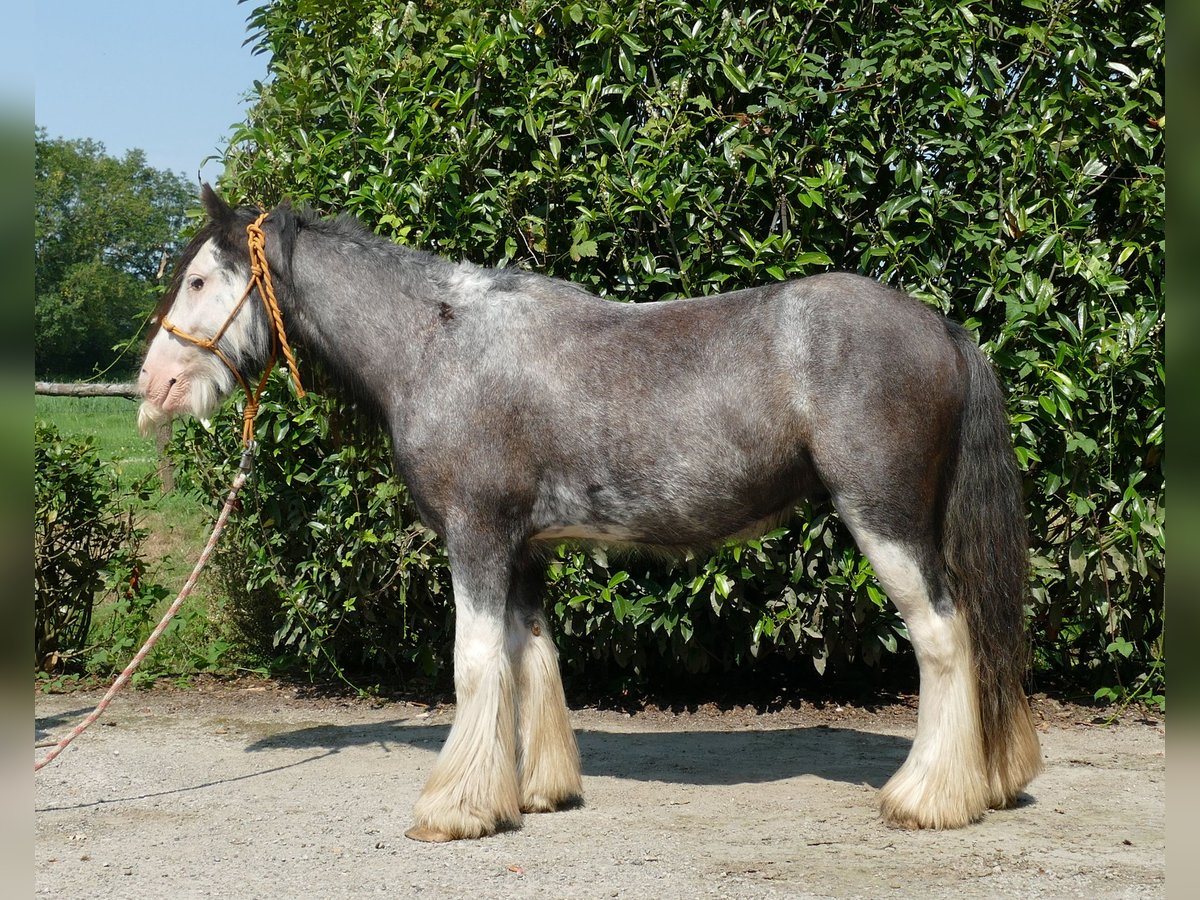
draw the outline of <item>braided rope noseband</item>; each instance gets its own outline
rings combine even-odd
[[[209,338],[201,338],[184,331],[169,320],[165,314],[161,318],[159,327],[180,339],[212,352],[225,364],[247,396],[247,401],[243,416],[243,445],[249,447],[253,440],[254,421],[258,411],[260,399],[281,348],[298,396],[305,396],[294,355],[287,340],[282,317],[265,253],[265,238],[261,226],[268,215],[265,211],[247,226],[247,242],[251,273],[249,281],[238,302],[215,334]],[[217,345],[251,293],[256,287],[267,314],[272,343],[270,355],[256,390],[252,392],[247,382],[232,361]]]

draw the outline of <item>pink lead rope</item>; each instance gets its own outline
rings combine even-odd
[[[303,397],[305,392],[300,382],[297,364],[287,339],[265,252],[265,237],[261,226],[269,214],[264,212],[246,228],[251,277],[237,305],[213,338],[201,339],[180,330],[163,317],[162,328],[182,339],[215,353],[230,370],[247,395],[243,426],[243,452],[238,473],[208,542],[184,586],[144,645],[118,677],[93,712],[33,765],[35,773],[59,755],[69,744],[100,717],[113,698],[125,684],[154,646],[195,585],[224,528],[237,496],[252,469],[254,424],[260,398],[276,360],[276,349],[281,347],[298,396]],[[243,376],[216,344],[255,286],[257,287],[268,316],[272,339],[272,351],[257,389],[253,394]]]
[[[194,587],[214,548],[233,508],[237,496],[251,471],[255,443],[251,442],[244,448],[238,472],[209,539],[194,568],[178,595],[146,642],[118,677],[94,710],[65,737],[60,740],[47,754],[33,764],[35,773],[53,760],[85,730],[101,716],[111,701],[121,689],[157,642]]]

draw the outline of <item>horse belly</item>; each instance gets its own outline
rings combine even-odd
[[[669,547],[706,547],[730,539],[750,539],[786,521],[799,501],[820,493],[820,486],[806,458],[798,459],[786,466],[751,473],[663,468],[640,470],[626,478],[570,484],[559,481],[544,492],[533,512],[534,541],[579,540],[601,543],[642,544]]]
[[[557,541],[586,541],[606,544],[611,543],[621,544],[640,543],[644,542],[640,535],[625,527],[614,523],[595,523],[581,522],[574,524],[555,524],[544,527],[532,536],[531,540],[552,542]]]

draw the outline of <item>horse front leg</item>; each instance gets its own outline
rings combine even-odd
[[[577,743],[570,725],[557,656],[541,598],[542,578],[540,567],[530,560],[518,571],[508,610],[508,646],[515,674],[517,701],[517,763],[521,811],[526,812],[549,812],[576,805],[582,798],[581,764]]]
[[[512,554],[497,549],[487,550],[487,540],[473,535],[461,541],[448,540],[456,613],[454,670],[457,710],[451,731],[414,809],[415,824],[405,833],[410,839],[436,842],[485,836],[522,822],[516,766],[514,675],[506,642],[506,609],[514,567]]]

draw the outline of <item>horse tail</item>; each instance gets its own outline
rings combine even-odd
[[[1028,594],[1028,534],[1020,479],[1012,446],[1003,393],[992,367],[965,329],[948,322],[948,329],[968,372],[965,402],[961,415],[958,457],[947,491],[942,531],[943,558],[952,598],[964,616],[972,645],[984,754],[990,781],[992,807],[1010,806],[1019,792],[1041,769],[1041,751],[1023,686],[1030,662],[1030,642],[1026,629],[1024,605]]]

